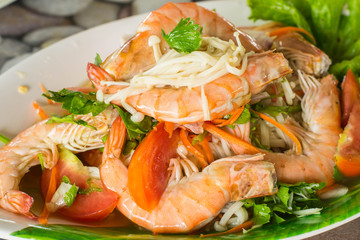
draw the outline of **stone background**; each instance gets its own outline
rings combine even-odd
[[[50,45],[61,39],[81,31],[101,24],[133,15],[150,11],[158,8],[164,4],[167,0],[17,0],[2,0],[0,3],[0,74],[8,69],[20,61],[28,57],[33,53]],[[308,239],[311,240],[325,240],[360,239],[360,218],[338,228]],[[174,2],[184,2],[187,0],[171,0]]]

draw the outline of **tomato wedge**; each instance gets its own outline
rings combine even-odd
[[[348,69],[347,73],[341,85],[342,91],[341,99],[342,115],[342,127],[344,127],[347,125],[349,118],[351,112],[355,102],[359,98],[360,94],[360,87],[358,82],[355,76],[351,70],[352,69]]]
[[[142,208],[149,211],[156,207],[162,195],[166,188],[168,181],[168,170],[170,159],[176,156],[177,145],[180,139],[179,134],[179,129],[174,131],[170,137],[169,133],[165,130],[164,123],[159,123],[143,140],[136,149],[131,160],[128,170],[128,185],[130,193],[136,203]]]
[[[72,219],[80,221],[97,221],[101,220],[107,216],[113,211],[117,204],[118,200],[117,194],[107,189],[99,179],[92,178],[91,183],[92,185],[102,189],[101,191],[94,191],[84,195],[80,194],[77,195],[73,203],[70,207],[64,207],[59,209],[58,212]],[[90,177],[88,171],[77,157],[68,150],[62,149],[60,152],[60,156],[57,165],[58,172],[57,187],[61,184],[63,176],[67,176],[71,183],[83,189],[87,189],[89,187],[87,182]],[[49,182],[51,170],[45,169],[43,172],[41,183],[43,195],[47,191]]]
[[[335,155],[335,159],[337,166],[339,170],[344,176],[351,177],[360,176],[360,123],[359,118],[360,120],[360,98],[354,104],[351,111],[348,123],[340,137],[337,148],[337,151]]]

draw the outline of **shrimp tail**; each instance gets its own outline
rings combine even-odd
[[[30,211],[30,209],[34,201],[32,197],[23,192],[16,190],[12,190],[8,192],[7,192],[5,196],[4,197],[0,199],[0,206],[6,210],[9,211],[16,213],[25,215],[31,218],[35,218],[35,217]]]
[[[89,78],[93,84],[96,89],[104,91],[102,92],[107,94],[111,93],[115,93],[118,89],[118,88],[114,86],[110,86],[102,85],[101,81],[115,81],[113,77],[110,74],[100,67],[94,64],[90,63],[88,63],[87,68],[87,73]]]

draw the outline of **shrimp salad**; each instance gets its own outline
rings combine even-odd
[[[322,200],[345,194],[348,187],[335,182],[334,174],[341,174],[350,178],[360,175],[360,166],[357,127],[360,114],[360,88],[355,76],[349,71],[342,82],[340,95],[338,81],[328,70],[331,64],[330,58],[315,45],[312,35],[302,28],[288,27],[276,22],[254,27],[237,27],[215,12],[192,3],[169,3],[150,13],[138,27],[135,35],[103,61],[98,54],[94,62],[87,65],[89,81],[88,87],[70,87],[57,91],[45,90],[43,95],[51,105],[61,106],[66,112],[64,116],[51,115],[34,101],[34,106],[43,119],[11,140],[1,135],[1,140],[7,143],[0,151],[0,208],[38,220],[40,224],[47,224],[55,212],[73,220],[86,223],[103,221],[115,212],[120,213],[136,225],[156,233],[196,233],[205,237],[248,230],[272,222],[278,223],[291,218],[321,213],[324,205]],[[41,164],[41,188],[44,204],[42,210],[37,212],[32,209],[34,198],[19,189],[20,181],[30,168]]]

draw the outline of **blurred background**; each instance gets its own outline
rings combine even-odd
[[[134,15],[155,10],[167,2],[167,0],[0,0],[0,74],[4,72],[11,67],[28,57],[35,52],[47,47],[56,42],[71,35],[92,27],[108,22]],[[191,2],[191,0],[172,0],[172,2]]]

